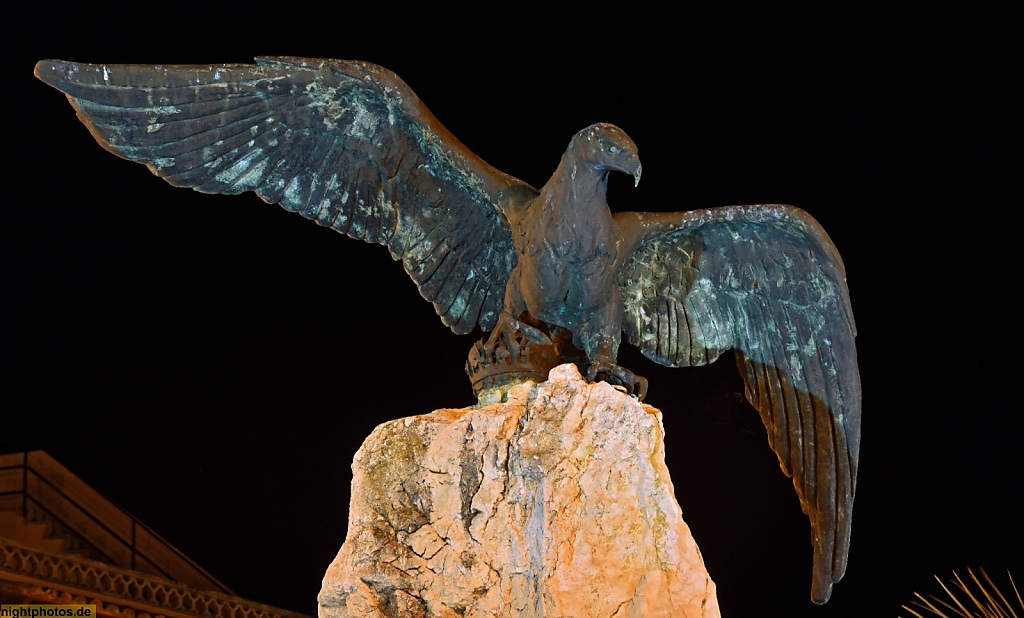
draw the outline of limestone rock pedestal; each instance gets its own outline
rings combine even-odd
[[[355,456],[347,540],[326,573],[319,599],[319,618],[375,617],[450,618],[503,617],[595,618],[720,616],[714,586],[681,513],[664,460],[664,435],[660,413],[603,383],[587,384],[572,364],[552,369],[548,382],[512,387],[505,403],[457,410],[444,410],[382,424],[369,436]]]

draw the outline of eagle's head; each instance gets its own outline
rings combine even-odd
[[[606,123],[596,123],[578,132],[570,142],[569,149],[576,159],[589,164],[600,170],[615,170],[634,176],[635,184],[639,184],[642,168],[635,144],[624,131],[614,125]]]

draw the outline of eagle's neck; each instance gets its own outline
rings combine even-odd
[[[544,209],[553,211],[551,214],[560,219],[585,220],[602,227],[606,222],[611,230],[611,216],[606,195],[608,170],[578,157],[569,149],[562,157],[558,167],[544,188]]]
[[[615,228],[606,198],[606,171],[572,156],[570,152],[564,155],[556,171],[542,189],[540,195],[528,212],[522,226],[515,226],[520,232],[521,251],[530,254],[540,250],[543,255],[557,256],[559,273],[567,265],[571,270],[598,260],[615,259],[616,245],[614,240]]]

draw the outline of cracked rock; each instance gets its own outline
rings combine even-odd
[[[602,383],[587,384],[572,364],[553,368],[546,383],[513,386],[505,403],[455,410],[443,410],[382,424],[368,437],[355,456],[347,539],[325,576],[319,599],[319,618],[447,618],[506,617],[538,618],[715,617],[720,616],[714,585],[681,513],[664,460],[664,435],[660,412]]]

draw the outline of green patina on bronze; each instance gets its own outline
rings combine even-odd
[[[636,145],[619,127],[594,123],[573,136],[550,179],[539,190],[486,164],[453,137],[394,73],[367,62],[282,58],[258,58],[256,64],[156,66],[39,62],[35,75],[65,93],[99,143],[114,154],[143,164],[171,184],[207,193],[235,194],[248,191],[348,236],[384,245],[402,265],[446,325],[461,335],[479,328],[492,334],[474,348],[467,367],[478,393],[495,393],[523,379],[538,379],[559,362],[576,362],[590,380],[605,379],[644,397],[647,381],[616,363],[622,334],[651,360],[673,367],[709,364],[725,350],[734,349],[749,401],[759,410],[784,473],[790,475],[812,527],[814,552],[813,601],[823,603],[845,572],[860,445],[861,392],[854,340],[856,334],[842,260],[825,232],[807,213],[787,205],[736,206],[678,213],[611,212],[606,198],[607,174],[616,170],[640,179],[641,167]],[[462,461],[466,496],[471,496],[478,461]],[[407,522],[393,522],[400,528],[417,525],[416,505],[409,504]],[[463,500],[464,525],[473,517],[468,501]],[[395,453],[395,466],[409,453]]]

